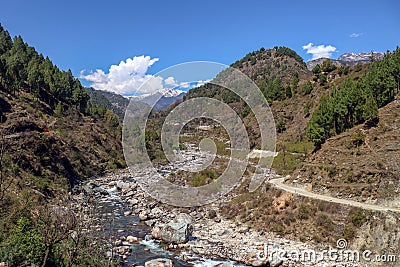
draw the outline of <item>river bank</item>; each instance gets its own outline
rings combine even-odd
[[[139,186],[129,171],[126,169],[118,172],[95,178],[82,186],[84,192],[75,197],[83,199],[85,194],[95,199],[92,203],[114,222],[109,234],[110,255],[113,250],[126,266],[142,265],[153,258],[172,258],[174,266],[215,266],[222,263],[237,266],[335,266],[338,262],[325,257],[313,260],[309,259],[294,259],[288,255],[288,252],[299,251],[322,250],[322,247],[316,249],[313,245],[287,239],[267,231],[258,231],[237,221],[228,220],[222,217],[219,211],[221,203],[215,203],[201,207],[193,208],[180,208],[168,206],[157,201],[148,196]],[[158,239],[161,230],[172,221],[176,220],[182,214],[190,215],[192,230],[185,241],[180,244],[168,243]],[[104,231],[104,225],[99,221],[97,227],[97,231]],[[143,175],[146,170],[135,170],[135,175]]]

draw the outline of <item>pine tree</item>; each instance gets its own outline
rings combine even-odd
[[[61,117],[62,116],[64,111],[63,104],[62,105],[61,101],[59,101],[56,106],[54,112],[55,115],[59,117]]]
[[[368,96],[366,99],[366,101],[364,107],[364,112],[363,116],[365,120],[367,123],[376,122],[376,121],[378,118],[378,106],[375,99],[372,95],[368,95]]]

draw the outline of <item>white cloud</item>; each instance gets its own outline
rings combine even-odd
[[[126,61],[122,61],[117,65],[111,65],[107,74],[104,70],[98,69],[95,72],[85,73],[85,71],[81,71],[79,78],[86,80],[91,82],[90,86],[98,90],[108,91],[123,95],[137,95],[150,94],[165,88],[180,88],[185,91],[204,84],[211,80],[185,81],[177,81],[175,77],[170,76],[164,79],[163,77],[147,74],[148,70],[153,64],[159,60],[158,58],[152,58],[149,56],[134,56],[136,57],[126,59]]]
[[[164,80],[165,85],[169,86],[173,86],[174,87],[178,85],[176,79],[175,81],[174,77],[169,77]]]
[[[310,42],[310,43],[301,47],[308,52],[305,52],[312,55],[312,60],[319,58],[329,58],[331,57],[333,52],[336,52],[336,48],[334,46],[328,45],[327,46],[323,45],[314,45],[314,44]]]
[[[196,87],[201,86],[205,84],[210,82],[211,80],[212,79],[209,79],[205,80],[201,80],[197,81],[197,83]]]
[[[361,37],[359,36],[363,35],[363,33],[353,33],[349,35],[349,37],[354,38]]]
[[[83,70],[79,77],[91,82],[91,86],[96,89],[101,90],[109,91],[124,95],[125,94],[150,93],[163,88],[163,78],[147,74],[148,68],[160,59],[156,58],[152,58],[149,56],[136,56],[132,58],[128,58],[126,61],[122,61],[117,65],[111,65],[107,74],[102,69],[99,69],[86,75]],[[143,86],[142,86],[145,82],[147,83]]]

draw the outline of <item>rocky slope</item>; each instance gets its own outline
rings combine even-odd
[[[379,110],[379,124],[375,127],[371,127],[367,125],[359,125],[335,137],[330,138],[322,147],[319,151],[312,155],[302,168],[295,172],[291,177],[291,181],[296,181],[312,185],[313,190],[320,192],[327,192],[342,197],[356,199],[363,202],[375,202],[400,206],[400,201],[398,197],[400,191],[400,187],[398,179],[398,174],[400,170],[400,166],[396,159],[400,157],[400,153],[399,149],[400,139],[399,129],[400,123],[400,108],[399,95],[396,100]]]
[[[62,114],[56,115],[48,105],[40,100],[33,97],[29,92],[21,91],[17,97],[1,90],[0,97],[2,108],[3,123],[0,124],[0,129],[2,137],[2,144],[7,146],[4,157],[8,161],[3,163],[9,176],[16,179],[15,183],[27,188],[35,188],[44,193],[57,188],[56,183],[64,188],[72,185],[78,180],[109,170],[124,166],[119,125],[113,113],[109,111],[104,118],[96,118],[83,114],[72,107],[65,106]]]

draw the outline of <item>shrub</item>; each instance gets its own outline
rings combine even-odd
[[[6,249],[0,251],[0,258],[4,261],[8,262],[12,266],[17,266],[27,262],[33,263],[39,265],[42,261],[44,256],[45,248],[44,243],[41,237],[36,229],[32,225],[30,220],[25,218],[19,218],[16,226],[11,230],[11,235],[0,245]]]
[[[306,220],[308,219],[310,214],[309,213],[309,208],[303,203],[301,203],[298,209],[298,218],[301,220]]]
[[[362,210],[358,209],[354,211],[350,214],[350,219],[353,224],[358,227],[360,227],[367,221],[367,217],[365,213]]]
[[[313,86],[311,82],[309,81],[303,85],[301,91],[304,95],[307,95],[311,93],[313,89]]]
[[[286,129],[286,124],[284,120],[282,119],[278,120],[278,121],[276,125],[277,131],[280,133],[284,132]]]

